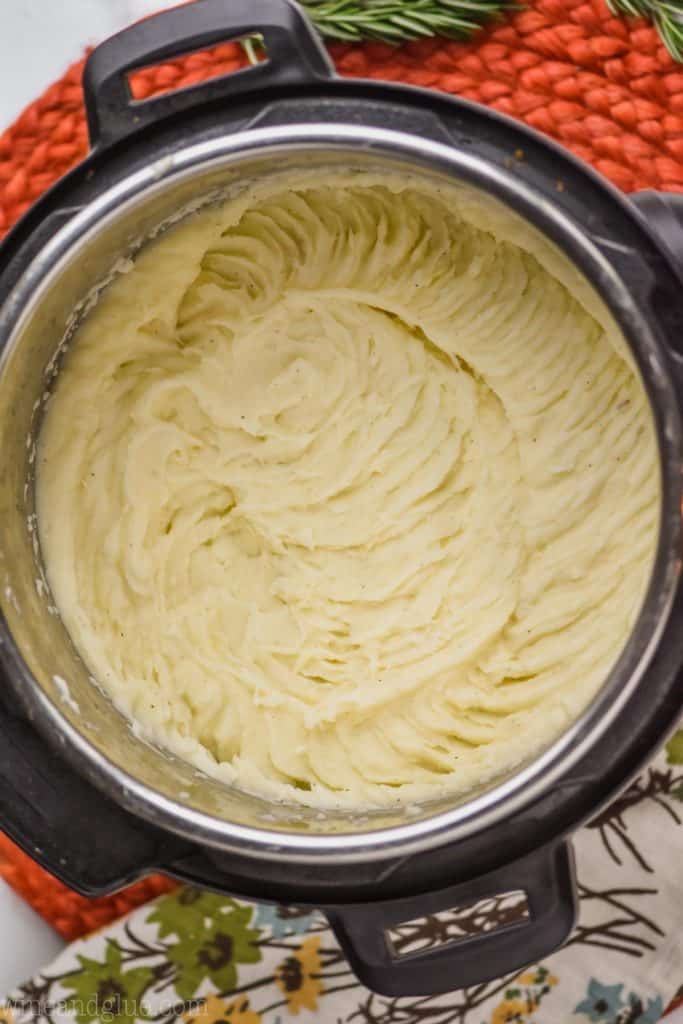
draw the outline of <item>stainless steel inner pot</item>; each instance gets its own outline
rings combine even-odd
[[[260,857],[305,860],[332,856],[337,864],[451,842],[496,822],[553,785],[558,775],[600,739],[638,684],[652,654],[672,600],[678,569],[679,511],[672,473],[681,435],[676,399],[650,330],[602,254],[582,237],[574,237],[599,280],[609,283],[623,322],[638,336],[638,355],[647,361],[649,390],[660,441],[663,502],[658,555],[645,605],[627,647],[594,702],[564,735],[540,756],[464,799],[444,798],[405,810],[336,814],[274,804],[210,779],[174,756],[145,743],[93,682],[69,639],[52,604],[41,565],[33,500],[32,472],[43,404],[58,366],[56,356],[121,260],[181,211],[274,171],[348,166],[376,171],[403,169],[430,178],[458,179],[494,196],[503,193],[503,173],[480,160],[435,143],[390,131],[318,124],[296,130],[269,128],[191,146],[140,171],[102,194],[53,237],[26,272],[10,301],[22,311],[4,351],[0,403],[2,431],[3,609],[15,644],[11,653],[23,681],[23,697],[31,715],[60,740],[67,755],[126,806],[147,819],[220,849],[258,852]],[[548,204],[544,213],[564,235],[576,235],[571,224]]]

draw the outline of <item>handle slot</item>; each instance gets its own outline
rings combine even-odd
[[[193,63],[189,61],[182,84],[173,84],[179,73],[173,62],[154,62],[130,69],[124,74],[129,100],[133,106],[153,101],[159,97],[166,96],[210,82],[223,81],[234,75],[247,75],[253,68],[270,61],[265,41],[260,34],[234,36],[232,33],[216,45],[190,49],[178,55],[177,59],[200,58]],[[148,72],[155,71],[155,91],[153,96],[149,96]],[[168,77],[168,85],[158,90],[159,82]]]
[[[302,85],[328,80],[334,75],[332,64],[322,44],[304,14],[288,0],[196,0],[141,21],[107,40],[94,50],[86,63],[83,80],[89,135],[93,147],[108,146],[139,130],[208,102],[224,100],[264,87]],[[129,74],[185,55],[209,49],[224,41],[261,36],[269,59],[244,69],[151,98],[134,100],[129,84]]]
[[[486,935],[522,926],[529,921],[531,914],[527,892],[518,889],[467,902],[429,916],[416,918],[394,926],[385,932],[385,938],[390,954],[397,960],[431,949],[454,947],[479,935]]]
[[[346,957],[360,980],[373,991],[390,996],[432,995],[481,984],[517,971],[547,956],[565,941],[575,923],[577,903],[571,846],[563,843],[542,849],[486,875],[459,883],[445,890],[392,901],[326,908],[326,913]],[[512,893],[525,893],[528,914],[504,927],[459,936],[459,941],[413,950],[406,955],[395,956],[395,940],[390,935],[423,915],[436,915],[446,907],[472,907],[496,894]]]

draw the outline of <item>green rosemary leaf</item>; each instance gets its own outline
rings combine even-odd
[[[668,51],[676,61],[683,62],[683,0],[607,0],[608,6],[613,13],[631,16],[644,16],[650,18],[656,27]]]
[[[349,41],[365,39],[379,39],[395,43],[423,37],[439,35],[457,38],[465,38],[481,27],[491,18],[507,7],[516,6],[516,0],[300,0],[301,5],[321,35],[327,38]]]

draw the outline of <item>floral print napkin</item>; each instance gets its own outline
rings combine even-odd
[[[0,1012],[0,1024],[244,1024],[288,1024],[294,1020],[327,1024],[576,1024],[654,1024],[683,997],[683,872],[680,865],[683,833],[683,729],[645,772],[615,803],[575,837],[581,907],[578,925],[564,949],[517,975],[436,997],[389,998],[371,993],[356,981],[321,913],[250,903],[186,887],[134,911],[126,918],[69,946],[55,962],[10,994]],[[448,937],[514,920],[516,907],[507,896],[409,924],[396,941],[424,948]]]

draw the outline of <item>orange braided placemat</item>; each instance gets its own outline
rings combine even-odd
[[[45,871],[21,850],[4,834],[0,833],[0,875],[39,913],[67,940],[73,940],[97,929],[122,916],[129,910],[155,897],[176,887],[177,883],[163,876],[151,876],[112,896],[92,899],[80,896]]]
[[[343,75],[395,80],[440,89],[486,103],[551,135],[590,163],[627,192],[646,186],[683,192],[683,69],[671,60],[653,27],[642,18],[625,21],[610,14],[603,0],[530,0],[525,9],[506,17],[468,43],[428,39],[395,48],[381,43],[330,47],[339,70]],[[80,60],[21,115],[0,139],[0,236],[49,185],[87,154],[87,139],[80,82],[83,64]],[[238,68],[243,62],[242,50],[233,44],[224,44],[208,52],[195,54],[138,73],[133,84],[136,98],[142,98]]]
[[[378,43],[330,47],[338,69],[344,75],[394,80],[439,89],[479,101],[519,119],[559,140],[625,191],[654,188],[683,192],[683,69],[671,60],[653,27],[643,19],[621,20],[610,14],[603,0],[528,0],[524,9],[501,20],[468,44],[429,39],[396,47]],[[32,104],[0,138],[0,237],[53,182],[87,154],[87,136],[81,89],[82,59]],[[68,938],[101,925],[173,883],[163,879],[148,880],[112,898],[89,901],[70,892],[17,850],[9,840],[0,836],[0,873]],[[142,98],[235,70],[245,62],[241,47],[223,44],[211,50],[138,72],[132,85],[135,98]]]

